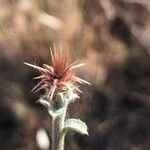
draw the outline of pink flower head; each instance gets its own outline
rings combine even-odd
[[[31,90],[36,92],[42,89],[45,89],[48,93],[48,99],[52,100],[53,97],[56,92],[65,92],[68,88],[68,86],[81,92],[76,85],[76,83],[79,83],[84,84],[82,83],[90,84],[90,83],[74,75],[74,69],[75,69],[84,65],[85,65],[84,63],[75,65],[75,63],[69,64],[69,61],[67,56],[60,51],[54,49],[54,51],[50,50],[51,55],[52,65],[50,66],[46,64],[43,64],[43,67],[41,67],[31,64],[27,63],[23,63],[33,68],[38,70],[41,74],[40,76],[34,78],[34,79],[38,79],[41,81]]]

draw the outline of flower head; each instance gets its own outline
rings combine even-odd
[[[84,84],[82,83],[90,84],[90,83],[74,75],[74,69],[75,69],[84,65],[85,65],[84,63],[75,65],[75,63],[69,64],[69,60],[67,56],[60,51],[55,49],[53,50],[55,51],[50,50],[51,55],[52,65],[50,66],[46,64],[43,64],[43,67],[41,67],[31,64],[27,63],[23,63],[33,68],[38,70],[41,74],[40,76],[33,78],[41,81],[31,90],[36,92],[42,89],[45,89],[48,95],[48,99],[52,100],[55,93],[65,92],[66,91],[70,88],[73,90],[75,89],[81,92],[78,88],[76,83],[79,83]]]

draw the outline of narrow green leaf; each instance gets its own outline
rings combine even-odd
[[[87,132],[88,129],[86,124],[80,120],[78,119],[69,119],[65,121],[65,123],[64,127],[62,131],[62,134],[64,134],[68,131],[73,130],[71,131],[75,131],[81,134],[85,134],[88,135],[88,130]]]
[[[41,104],[47,108],[50,106],[49,102],[43,99],[40,99],[36,102]]]

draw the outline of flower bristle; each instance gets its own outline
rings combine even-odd
[[[76,62],[69,64],[69,60],[70,61],[68,56],[65,52],[64,54],[61,48],[61,50],[56,49],[56,47],[55,46],[54,50],[50,49],[51,61],[52,66],[46,65],[48,64],[43,64],[43,67],[40,67],[32,64],[26,63],[24,63],[24,64],[37,70],[41,73],[41,75],[37,77],[33,78],[41,81],[34,87],[32,91],[36,92],[42,89],[46,89],[44,90],[48,91],[48,97],[51,101],[52,100],[55,93],[56,92],[62,92],[65,88],[67,91],[67,86],[65,85],[71,85],[69,86],[73,89],[71,90],[76,90],[80,92],[81,92],[76,85],[76,83],[80,83],[81,84],[83,83],[90,84],[90,83],[74,75],[74,69],[85,65],[84,63],[80,64],[76,64]]]

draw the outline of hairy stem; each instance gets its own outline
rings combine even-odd
[[[52,150],[57,150],[57,148],[59,141],[59,117],[55,117],[54,119],[53,117],[52,124]]]
[[[68,100],[67,100],[63,103],[65,103],[63,107],[63,109],[62,114],[61,112],[58,116],[54,117],[53,116],[52,125],[52,150],[64,150],[64,144],[65,134],[62,135],[61,132],[64,127],[65,119],[66,119],[66,115],[68,104]]]
[[[64,106],[64,110],[60,119],[60,130],[61,132],[64,127],[64,122],[65,124],[67,110],[68,104],[68,100],[66,100]],[[62,135],[60,132],[59,137],[60,135],[59,139],[60,138],[59,143],[58,147],[59,146],[58,150],[63,150],[64,148],[64,144],[65,134]]]

